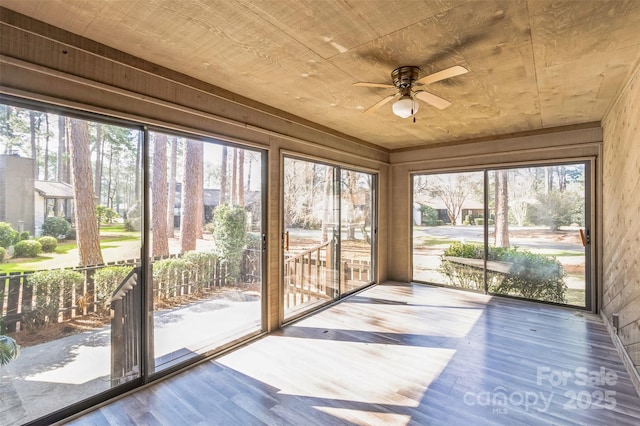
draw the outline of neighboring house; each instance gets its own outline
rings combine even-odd
[[[422,222],[421,206],[425,205],[430,207],[437,211],[438,215],[438,220],[441,220],[445,223],[451,223],[445,203],[442,199],[435,197],[421,203],[414,203],[413,219],[415,225],[420,225]],[[463,203],[460,214],[457,218],[456,225],[462,225],[466,217],[476,218],[483,217],[484,213],[484,208],[483,203],[473,199],[467,198]]]
[[[18,155],[0,155],[0,222],[7,222],[16,230],[21,231],[28,231],[33,235],[35,230],[34,221],[34,186],[33,182],[34,168],[34,159],[22,157]]]
[[[71,185],[63,182],[39,181],[33,179],[34,169],[34,159],[23,157],[16,155],[0,155],[0,222],[7,222],[17,231],[27,231],[31,234],[37,236],[41,235],[41,227],[46,218],[54,215],[63,217],[71,223],[73,218],[73,189]]]
[[[64,217],[68,222],[73,223],[74,212],[73,211],[73,188],[70,184],[62,182],[42,181],[35,181],[34,185],[35,189],[34,217],[35,227],[35,235],[39,236],[41,233],[42,225],[47,217],[54,216]]]

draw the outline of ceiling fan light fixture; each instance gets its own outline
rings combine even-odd
[[[394,114],[402,118],[408,118],[414,115],[418,112],[419,105],[415,101],[412,96],[408,95],[403,95],[400,99],[392,104],[392,110]]]

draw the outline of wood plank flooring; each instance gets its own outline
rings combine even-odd
[[[73,421],[72,425],[409,425],[640,425],[640,401],[599,316],[569,309],[428,286],[389,283],[373,287],[338,304],[235,351],[125,397]]]

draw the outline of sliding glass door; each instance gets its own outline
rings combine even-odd
[[[0,423],[6,425],[23,424],[123,386],[141,377],[141,340],[124,341],[123,336],[141,336],[140,292],[130,304],[123,304],[118,291],[138,278],[142,240],[140,227],[128,228],[124,219],[142,195],[140,183],[143,132],[140,127],[5,104],[0,104],[0,111],[0,184],[0,352]],[[128,322],[117,321],[125,316],[130,317]]]
[[[18,102],[0,105],[0,193],[0,423],[12,426],[27,423],[50,424],[262,331],[263,305],[262,287],[264,242],[263,217],[266,152],[178,134],[146,130],[144,126],[58,110],[54,113],[45,106]]]
[[[587,162],[493,169],[461,173],[445,173],[413,176],[413,280],[535,300],[564,304],[586,308],[591,307],[591,292],[588,261],[590,257],[589,212],[589,170]]]
[[[152,288],[149,300],[154,312],[149,316],[153,343],[148,358],[151,373],[157,372],[222,346],[247,335],[261,330],[262,308],[261,256],[263,235],[262,214],[262,154],[255,151],[153,131],[149,133],[150,145],[150,170],[148,207],[150,215],[150,264]]]
[[[295,158],[285,157],[283,181],[284,205],[283,264],[283,302],[285,320],[293,317],[373,282],[373,251],[375,237],[374,200],[375,175]]]

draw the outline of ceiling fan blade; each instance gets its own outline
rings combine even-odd
[[[448,101],[427,91],[414,91],[414,96],[420,100],[433,106],[439,109],[444,109],[451,105],[451,102]]]
[[[353,85],[363,87],[370,87],[389,88],[395,88],[395,86],[390,84],[376,83],[362,82],[358,82],[353,84]]]
[[[397,94],[386,97],[363,112],[363,114],[368,114],[375,111],[384,105],[400,95],[400,93],[397,93]]]
[[[429,75],[419,79],[416,83],[420,85],[427,85],[439,81],[460,75],[467,73],[468,71],[465,67],[459,66],[454,66],[438,72]]]

